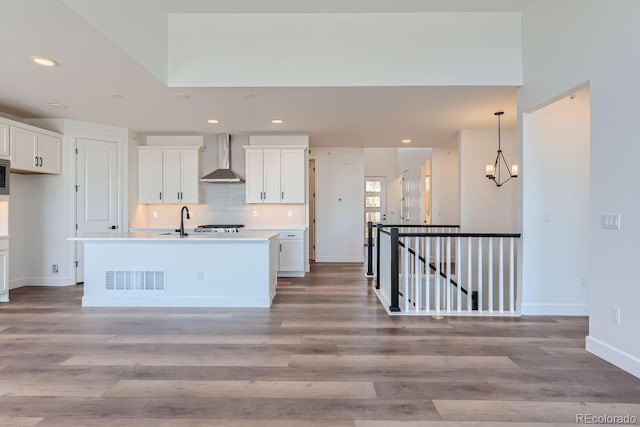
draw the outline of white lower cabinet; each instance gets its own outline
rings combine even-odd
[[[304,275],[305,268],[304,257],[304,231],[286,231],[284,232],[280,232],[278,237],[279,249],[279,258],[278,271],[280,275],[299,275],[291,273],[302,273],[301,275]]]
[[[0,242],[0,302],[5,302],[9,301],[9,297],[8,264],[8,240],[4,240]]]

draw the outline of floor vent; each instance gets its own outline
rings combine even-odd
[[[106,271],[105,289],[112,291],[165,291],[165,271],[127,271],[119,270],[117,271]]]

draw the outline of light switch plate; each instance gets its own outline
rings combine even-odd
[[[612,214],[601,214],[601,227],[604,229],[621,229],[621,215],[618,213],[614,213]]]

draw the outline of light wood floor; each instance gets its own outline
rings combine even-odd
[[[234,426],[327,426],[378,427],[575,425],[576,413],[640,416],[640,380],[583,351],[587,318],[535,317],[503,319],[388,317],[375,298],[359,264],[319,264],[305,279],[280,279],[275,303],[271,309],[84,309],[80,307],[81,287],[17,289],[11,292],[12,303],[0,305],[0,426],[144,426],[159,427]]]

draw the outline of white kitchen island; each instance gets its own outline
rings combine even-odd
[[[105,233],[88,235],[68,239],[82,241],[84,245],[84,295],[82,301],[83,307],[269,307],[276,292],[277,270],[277,233],[232,233],[194,234],[184,237],[174,234],[134,233],[109,234]]]

